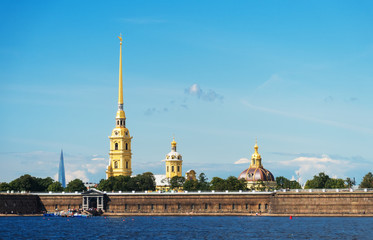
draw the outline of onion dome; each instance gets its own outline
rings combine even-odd
[[[273,174],[268,170],[264,168],[263,168],[261,155],[258,152],[258,148],[257,141],[254,147],[254,154],[252,154],[250,167],[246,169],[239,175],[238,179],[244,179],[247,181],[252,181],[254,182],[259,180],[266,181],[275,181]]]
[[[239,176],[238,179],[244,179],[247,181],[256,181],[260,180],[265,181],[275,181],[273,174],[268,170],[263,168],[258,168],[254,167],[252,168],[250,167],[242,172]]]
[[[176,161],[180,160],[181,162],[182,158],[182,155],[176,151],[176,146],[177,144],[174,138],[173,137],[173,141],[171,143],[171,152],[166,155],[166,159],[165,160],[167,161],[172,160],[176,160]]]

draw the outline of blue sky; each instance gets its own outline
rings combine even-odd
[[[355,177],[358,183],[366,173],[373,170],[373,109],[373,35],[371,26],[373,21],[373,4],[368,1],[217,1],[46,1],[1,1],[0,6],[0,167],[0,181],[9,181],[25,173],[40,177],[57,176],[60,150],[64,149],[67,180],[77,177],[95,182],[105,177],[105,167],[108,162],[109,136],[114,125],[117,103],[119,44],[117,37],[121,32],[124,36],[123,63],[124,79],[124,96],[127,125],[133,138],[133,170],[135,174],[150,171],[156,174],[164,174],[164,157],[170,150],[170,143],[174,134],[184,160],[183,169],[206,173],[208,178],[238,176],[247,166],[257,137],[264,166],[276,176],[297,177],[297,172],[302,182],[322,171],[337,177]]]

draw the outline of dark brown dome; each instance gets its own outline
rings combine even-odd
[[[238,179],[244,179],[247,181],[256,181],[260,180],[265,181],[275,181],[272,173],[266,169],[262,168],[261,168],[252,167],[245,170],[239,175]]]

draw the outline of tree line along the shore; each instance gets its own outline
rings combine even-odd
[[[0,191],[16,191],[39,192],[64,192],[86,191],[87,189],[82,180],[76,179],[69,182],[64,189],[59,181],[54,181],[51,177],[43,178],[39,178],[26,174],[8,183],[4,182],[0,183]],[[182,189],[188,191],[223,191],[227,190],[231,191],[248,190],[253,190],[248,188],[245,180],[231,176],[225,179],[214,176],[210,182],[205,174],[201,173],[196,180],[187,180],[183,177],[174,177],[169,180],[170,189]],[[154,191],[156,187],[154,175],[150,172],[146,172],[132,177],[124,176],[111,177],[107,179],[103,179],[97,184],[96,188],[103,191]],[[308,180],[304,186],[305,189],[350,188],[355,185],[355,181],[349,178],[344,179],[336,178],[332,178],[323,172],[322,172]],[[259,190],[292,189],[302,189],[301,185],[296,181],[281,176],[276,178],[276,187],[267,187],[265,182],[258,182]],[[370,172],[363,177],[360,188],[373,188],[373,174]]]

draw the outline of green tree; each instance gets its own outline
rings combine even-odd
[[[211,190],[222,191],[227,190],[226,180],[223,179],[218,177],[213,177],[213,178],[210,183],[211,187]]]
[[[354,179],[350,179],[349,177],[347,178],[346,178],[345,182],[347,187],[349,188],[353,188],[351,187],[354,186],[356,184]]]
[[[238,180],[235,176],[230,176],[225,180],[226,190],[234,191],[243,190],[247,190],[247,184],[245,180],[243,179]]]
[[[370,172],[368,173],[364,176],[362,181],[360,185],[361,188],[373,188],[373,174]]]
[[[343,179],[336,179],[330,178],[330,180],[329,178],[325,184],[325,188],[345,188],[346,186]]]
[[[28,174],[26,174],[14,180],[9,183],[10,187],[12,190],[21,191],[31,191],[35,189],[35,187],[36,183],[34,178],[30,175]]]
[[[82,180],[78,179],[73,179],[75,180],[70,181],[67,186],[66,189],[66,191],[70,192],[81,191],[86,191],[87,189],[84,184]]]
[[[102,179],[99,183],[97,188],[102,191],[136,191],[155,190],[156,185],[154,175],[150,172],[145,172],[134,177],[126,176],[121,176],[111,177],[107,179]]]
[[[61,184],[61,183],[56,181],[56,182],[51,183],[48,187],[48,191],[57,192],[62,192],[64,189]]]
[[[200,173],[198,180],[198,190],[200,190],[205,191],[210,190],[210,182],[209,184],[208,179],[204,173]]]
[[[179,189],[181,186],[182,188],[185,181],[185,178],[183,176],[179,177],[180,176],[173,176],[175,177],[171,178],[170,182],[171,186],[171,189]]]
[[[153,173],[149,172],[145,172],[145,173],[138,175],[132,179],[136,181],[136,187],[132,190],[140,191],[151,190],[155,190],[156,187],[155,180]]]
[[[301,189],[302,188],[299,182],[295,181],[296,180],[292,180],[290,181],[290,185],[289,189]]]
[[[278,177],[276,177],[276,185],[277,183],[276,189],[300,189],[301,187],[301,186],[297,181],[291,180],[288,179],[282,176]]]
[[[114,190],[114,186],[116,182],[116,177],[113,177],[113,176],[106,179],[101,179],[99,183],[97,188],[102,191],[112,191]]]
[[[197,191],[198,189],[198,181],[196,180],[186,180],[183,185],[183,189],[187,191]]]
[[[51,185],[54,181],[51,177],[47,177],[45,178],[34,178],[35,183],[34,188],[32,191],[43,192],[47,191],[50,184]]]
[[[307,180],[306,184],[305,185],[305,189],[316,189],[325,188],[325,186],[326,182],[331,178],[323,172],[321,172],[317,177],[316,174],[312,180]]]
[[[0,191],[6,191],[11,190],[11,188],[9,184],[5,182],[1,182],[0,185]]]

